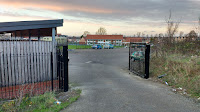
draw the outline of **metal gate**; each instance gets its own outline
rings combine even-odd
[[[68,83],[69,82],[68,75],[68,60],[69,62],[68,55],[68,45],[65,45],[61,46],[57,46],[57,54],[56,52],[57,56],[57,76],[59,84],[59,90],[62,91],[67,92],[69,88]]]
[[[129,70],[137,75],[141,76],[142,77],[147,79],[148,77],[149,79],[149,67],[150,51],[150,45],[149,45],[145,43],[130,43],[129,50]]]

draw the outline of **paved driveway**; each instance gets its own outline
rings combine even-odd
[[[70,59],[69,70],[70,75],[69,77],[70,82],[76,84],[77,88],[81,88],[82,92],[81,96],[78,101],[74,103],[64,110],[62,111],[73,112],[200,112],[200,109],[197,104],[196,104],[184,97],[173,93],[167,86],[149,81],[128,73],[127,68],[128,70],[128,49],[122,48],[123,49],[89,50],[80,50],[70,51],[69,54]]]

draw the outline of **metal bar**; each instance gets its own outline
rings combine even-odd
[[[69,87],[68,86],[68,46],[63,46],[63,57],[64,61],[63,59],[64,63],[64,92],[67,92]]]
[[[145,58],[145,77],[144,78],[148,79],[149,77],[149,67],[150,53],[150,45],[146,45]]]
[[[52,89],[53,92],[53,53],[51,51],[51,77],[52,75],[51,79]]]

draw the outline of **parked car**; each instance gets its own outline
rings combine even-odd
[[[110,44],[105,44],[103,47],[106,49],[113,49],[114,47],[114,45]]]
[[[102,49],[101,45],[97,44],[96,44],[92,46],[92,49]]]
[[[145,53],[142,51],[136,51],[132,53],[131,58],[133,61],[138,60],[144,60],[145,58]]]
[[[124,48],[128,48],[128,46],[124,46]]]

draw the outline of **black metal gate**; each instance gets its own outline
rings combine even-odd
[[[68,78],[68,60],[69,62],[68,55],[68,45],[63,45],[65,46],[57,46],[57,54],[56,52],[57,56],[57,75],[59,86],[59,90],[66,92],[67,92],[69,88],[68,83],[69,79]]]
[[[141,76],[142,77],[147,79],[148,77],[149,79],[149,67],[150,51],[150,45],[149,45],[145,43],[130,43],[129,52],[129,70],[137,75]]]

